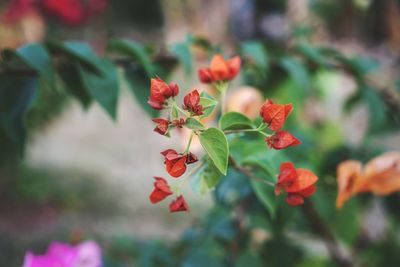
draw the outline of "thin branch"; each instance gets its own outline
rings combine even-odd
[[[307,200],[302,206],[302,211],[311,226],[311,227],[315,234],[321,237],[324,242],[331,257],[339,267],[349,267],[354,266],[353,261],[348,257],[343,254],[338,243],[330,230],[319,215],[316,210],[312,202]]]

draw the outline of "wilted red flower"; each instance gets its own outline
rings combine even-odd
[[[178,153],[173,149],[168,149],[160,153],[166,158],[164,162],[166,166],[166,170],[171,176],[176,178],[181,176],[186,170],[186,166],[187,164],[191,164],[198,161],[198,159],[193,153],[189,152],[188,154],[184,155]]]
[[[295,206],[300,205],[304,203],[304,198],[310,197],[315,191],[315,184],[318,178],[315,174],[308,170],[299,168],[300,169],[295,169],[293,163],[286,162],[281,164],[280,169],[280,173],[278,177],[278,181],[275,188],[275,194],[278,195],[280,194],[282,190],[288,193],[286,198],[286,202],[290,205]]]
[[[279,105],[281,104],[274,104],[272,100],[268,99],[263,105],[260,110],[260,115],[265,123],[268,124],[269,129],[273,131],[277,131],[281,129],[283,126],[288,116],[291,112],[293,108],[291,104]]]
[[[176,119],[171,122],[172,125],[178,128],[182,128],[185,124],[186,123],[185,119],[181,118],[180,119]]]
[[[241,66],[241,61],[240,57],[236,56],[229,60],[225,60],[221,55],[218,54],[213,57],[209,68],[203,68],[199,69],[198,73],[200,81],[204,83],[212,83],[218,81],[226,81],[234,79],[240,70]]]
[[[150,91],[150,96],[148,102],[149,105],[153,108],[157,110],[159,110],[163,109],[165,102],[168,98],[177,96],[179,92],[179,89],[177,85],[171,83],[170,85],[166,84],[163,80],[157,77],[158,78],[152,78],[151,80]]]
[[[169,207],[171,213],[172,212],[189,211],[189,208],[187,203],[182,195],[181,195],[177,197],[177,199],[172,201]]]
[[[167,182],[164,178],[160,177],[154,177],[155,179],[154,185],[154,189],[150,195],[149,198],[152,204],[153,203],[154,204],[159,202],[161,201],[173,193],[170,188]]]
[[[169,121],[161,118],[155,118],[151,120],[156,123],[157,123],[157,125],[154,129],[154,131],[162,135],[166,135],[168,131]]]
[[[184,100],[183,109],[190,111],[192,114],[198,116],[203,114],[203,108],[200,104],[200,95],[199,93],[196,89],[192,91],[185,95]]]
[[[267,144],[270,148],[273,148],[278,150],[287,148],[287,147],[300,145],[301,143],[299,140],[287,131],[278,131],[273,135],[266,138],[265,140]]]

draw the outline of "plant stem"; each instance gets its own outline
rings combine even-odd
[[[184,154],[187,154],[189,151],[192,140],[194,135],[194,131],[192,129],[191,133],[187,146],[184,152]]]
[[[312,202],[307,199],[302,206],[302,211],[304,215],[307,219],[310,224],[312,229],[316,235],[320,236],[324,242],[331,258],[335,261],[338,266],[345,267],[349,267],[353,266],[353,260],[347,256],[343,255],[339,245],[334,236],[317,212]]]

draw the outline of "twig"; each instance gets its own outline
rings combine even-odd
[[[345,267],[349,267],[353,266],[353,261],[348,257],[343,254],[338,243],[337,242],[334,236],[317,212],[312,202],[307,200],[302,206],[302,211],[305,216],[310,224],[314,233],[321,237],[324,242],[331,257],[335,262],[338,266]]]

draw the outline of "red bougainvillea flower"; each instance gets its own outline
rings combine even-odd
[[[51,15],[66,23],[70,25],[80,25],[86,18],[85,12],[83,4],[81,0],[42,0],[41,4],[44,10]]]
[[[236,56],[229,60],[225,60],[221,55],[218,54],[213,57],[209,68],[201,68],[198,72],[199,78],[202,83],[212,83],[218,81],[226,81],[234,79],[240,70],[241,66],[241,61],[240,57]]]
[[[164,178],[160,177],[154,177],[155,179],[154,185],[154,189],[150,195],[149,198],[152,204],[153,203],[154,204],[159,202],[161,201],[173,193],[170,188],[167,182]]]
[[[200,104],[200,95],[199,93],[196,89],[192,91],[185,95],[184,100],[183,109],[190,111],[192,114],[198,116],[203,114],[203,108]]]
[[[150,91],[150,96],[148,102],[148,103],[153,109],[160,110],[164,108],[165,103],[168,98],[177,96],[179,92],[179,87],[175,84],[169,84],[171,85],[166,84],[163,80],[157,77],[158,78],[152,78],[151,80]]]
[[[278,131],[273,135],[266,138],[265,140],[267,144],[270,148],[276,149],[278,150],[287,148],[287,147],[300,145],[302,143],[297,138],[292,135],[287,131]]]
[[[171,122],[171,124],[177,128],[183,128],[183,127],[185,124],[186,123],[185,119],[181,118],[180,119],[176,119]]]
[[[33,7],[33,1],[31,0],[12,0],[8,6],[5,10],[3,16],[4,22],[12,24],[17,22],[25,16],[30,12],[32,11]]]
[[[283,126],[288,116],[292,110],[293,109],[292,104],[288,104],[282,105],[278,104],[274,104],[272,100],[269,99],[264,103],[260,110],[260,114],[263,119],[264,122],[268,125],[269,129],[273,131],[277,131],[281,129]]]
[[[304,198],[307,198],[314,194],[315,190],[315,184],[319,178],[315,174],[308,170],[299,168],[300,169],[295,169],[293,163],[286,162],[281,164],[280,169],[280,173],[278,177],[278,181],[275,188],[275,194],[278,195],[283,191],[287,193],[286,202],[290,205],[295,206],[300,205],[304,203]]]
[[[169,207],[170,212],[176,212],[185,211],[189,211],[189,208],[187,203],[182,195],[181,195],[177,197],[177,199],[172,201]]]
[[[173,177],[177,178],[184,174],[186,170],[186,165],[194,163],[198,161],[198,159],[194,154],[189,152],[188,154],[184,155],[178,153],[174,150],[172,149],[168,149],[160,153],[165,157],[165,159],[166,171]]]
[[[169,121],[161,118],[155,118],[151,120],[156,123],[157,123],[157,125],[154,129],[154,131],[162,135],[166,135],[168,132]]]

